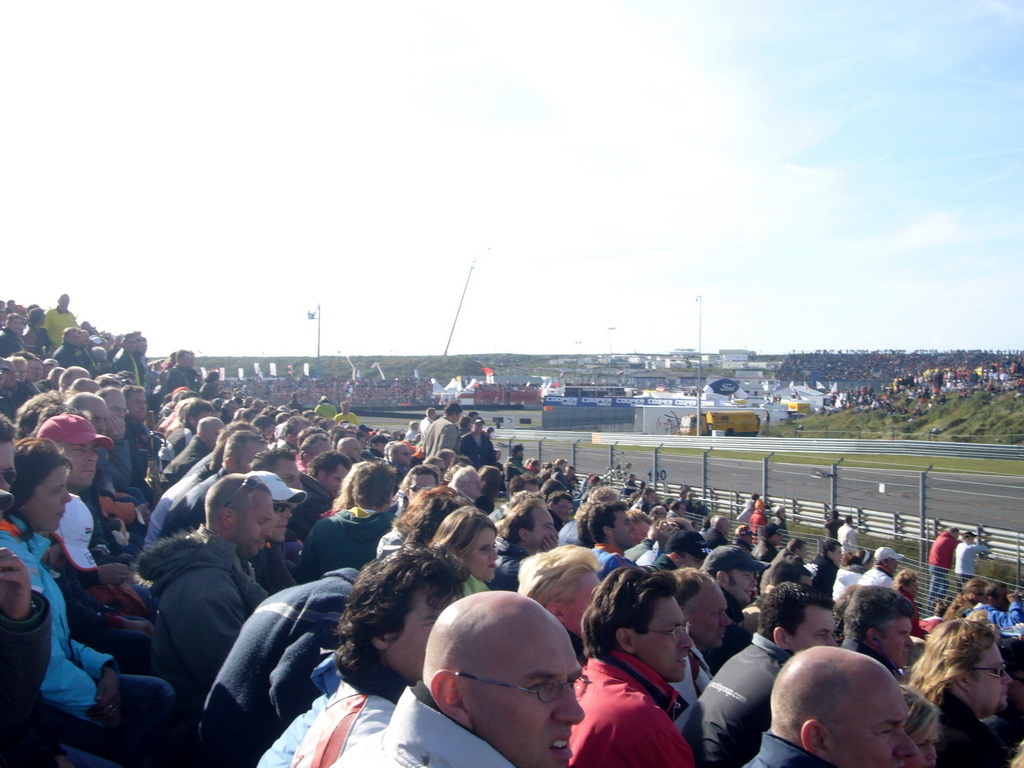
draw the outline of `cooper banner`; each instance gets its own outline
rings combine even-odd
[[[682,407],[696,407],[696,401],[695,397],[673,398],[664,398],[592,397],[547,396],[542,403],[546,406],[579,407],[611,407],[615,408],[649,406]]]

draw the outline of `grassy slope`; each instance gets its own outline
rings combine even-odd
[[[946,403],[925,411],[923,415],[901,414],[888,415],[877,411],[858,413],[847,411],[836,414],[813,416],[773,427],[770,433],[774,436],[793,436],[799,434],[795,428],[800,425],[804,436],[841,438],[859,438],[929,439],[933,429],[939,430],[933,438],[949,441],[964,441],[1024,444],[1024,398],[1018,398],[1013,394],[977,393],[968,398],[951,397]],[[911,412],[914,404],[909,403]]]

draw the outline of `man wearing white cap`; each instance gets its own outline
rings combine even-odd
[[[68,593],[68,621],[73,639],[97,651],[114,656],[122,673],[136,675],[151,675],[150,655],[153,626],[149,621],[139,616],[121,612],[117,604],[111,604],[110,597],[97,601],[107,603],[109,608],[100,610],[94,601],[78,598],[74,589]],[[59,526],[51,535],[60,546],[61,557],[50,551],[50,567],[60,572],[62,578],[80,583],[95,583],[99,576],[97,563],[89,549],[93,525],[92,513],[80,498],[73,496],[65,505],[65,511]],[[147,608],[141,599],[136,599],[130,588],[130,571],[117,578],[117,571],[111,572],[116,578],[107,589],[120,590],[120,599],[133,600],[139,609]]]
[[[883,546],[876,549],[874,556],[874,566],[862,575],[858,583],[862,586],[880,586],[888,588],[892,587],[894,574],[899,561],[903,556],[888,547]]]
[[[284,589],[295,586],[296,582],[288,567],[285,555],[285,541],[288,522],[291,518],[294,505],[306,501],[307,492],[289,487],[281,475],[266,469],[253,470],[249,475],[259,477],[272,493],[274,516],[271,535],[266,547],[251,560],[257,582],[271,595]],[[283,460],[278,463],[289,464],[296,477],[298,472],[293,458],[289,461]],[[265,466],[259,459],[264,454],[258,454],[253,464],[254,468]]]

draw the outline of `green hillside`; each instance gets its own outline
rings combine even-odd
[[[791,436],[879,439],[910,439],[1019,444],[1024,443],[1024,399],[1013,393],[996,395],[982,392],[963,399],[953,395],[945,404],[937,405],[919,415],[912,413],[914,404],[910,404],[911,413],[890,415],[877,411],[854,412],[846,411],[831,415],[818,415],[788,422],[771,429],[772,436]]]

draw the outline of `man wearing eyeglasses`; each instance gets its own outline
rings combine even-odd
[[[570,735],[584,715],[574,692],[582,688],[581,671],[567,634],[557,620],[535,601],[512,592],[484,592],[460,599],[443,611],[429,634],[421,683],[403,693],[386,730],[365,739],[344,754],[336,765],[342,768],[394,768],[411,765],[437,765],[500,768],[564,768],[572,753],[569,748]]]
[[[656,765],[690,768],[694,765],[693,753],[674,723],[683,704],[670,683],[682,681],[689,671],[689,656],[693,643],[686,630],[686,618],[676,599],[677,581],[670,573],[624,567],[612,572],[595,590],[583,618],[584,651],[588,659],[584,672],[589,682],[578,698],[586,716],[582,724],[574,729],[569,743],[573,753],[569,766],[584,768],[607,766],[645,768]]]
[[[137,573],[152,585],[152,594],[161,600],[153,637],[152,654],[153,672],[173,685],[177,697],[176,706],[161,753],[185,763],[196,758],[199,717],[206,697],[243,624],[267,594],[253,579],[248,561],[262,549],[271,536],[274,514],[271,492],[259,477],[229,474],[216,481],[206,498],[206,521],[197,530],[163,539],[141,555]]]

